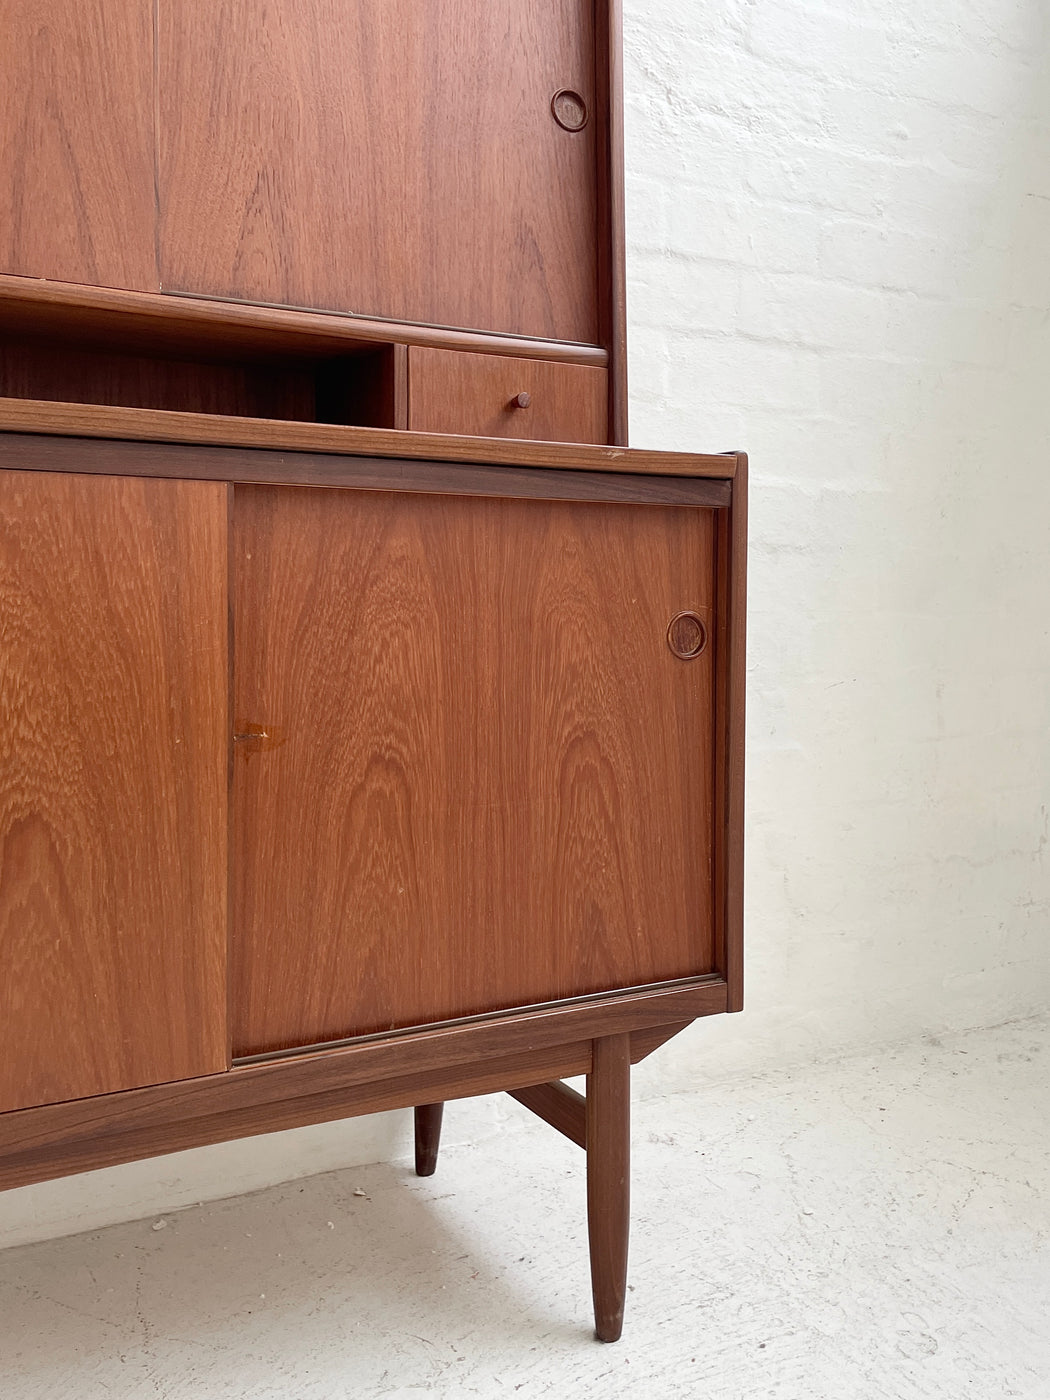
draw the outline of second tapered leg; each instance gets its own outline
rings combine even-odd
[[[432,1175],[436,1169],[444,1105],[438,1103],[415,1107],[414,1113],[415,1141],[415,1172],[422,1177]]]
[[[601,1341],[614,1342],[621,1336],[625,1300],[629,1229],[630,1093],[630,1036],[626,1034],[596,1039],[593,1046],[593,1066],[587,1082],[586,1123],[588,1223],[596,1334]]]

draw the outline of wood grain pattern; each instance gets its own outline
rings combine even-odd
[[[403,0],[227,0],[213,7],[162,0],[159,10],[159,184],[162,281],[165,289],[593,343],[597,332],[595,125],[567,134],[551,119],[550,96],[561,86],[575,87],[594,107],[593,7],[584,0],[487,0],[431,0],[423,7]]]
[[[256,447],[294,452],[309,451],[445,462],[464,462],[494,465],[710,478],[731,480],[736,469],[736,455],[708,455],[596,446],[479,438],[271,420],[226,418],[208,415],[0,398],[0,431],[70,435],[76,437]]]
[[[409,430],[567,442],[605,443],[607,436],[607,372],[599,368],[415,347],[408,348]],[[521,391],[529,395],[528,407],[518,407],[513,401]]]
[[[316,414],[316,393],[313,363],[307,367],[189,361],[79,348],[66,343],[0,335],[0,395],[13,398],[67,401],[201,413],[313,421]]]
[[[524,499],[597,501],[724,508],[731,502],[732,482],[707,478],[658,476],[433,462],[298,452],[286,453],[249,449],[83,439],[0,432],[0,465],[29,470],[138,475],[260,484],[338,487],[435,494],[463,494]]]
[[[650,1034],[669,1021],[725,1011],[725,983],[713,977],[687,986],[612,996],[389,1037],[307,1055],[295,1055],[195,1079],[0,1115],[0,1189],[189,1147],[388,1108],[411,1106],[430,1094],[433,1101],[504,1090],[590,1071],[594,1035],[631,1031],[632,1037]]]
[[[226,488],[220,485],[0,472],[0,942],[4,974],[0,982],[0,1107],[10,1109],[220,1070],[226,1063],[225,995],[226,797]]]
[[[153,33],[150,0],[5,0],[0,15],[0,265],[4,273],[158,291],[153,129]]]
[[[13,332],[49,333],[115,350],[194,355],[212,352],[240,359],[286,355],[300,359],[351,354],[357,345],[400,343],[600,366],[609,364],[609,353],[601,346],[375,320],[363,317],[192,297],[93,287],[61,282],[40,282],[0,273],[0,327]]]
[[[682,606],[710,616],[713,605],[713,513],[703,510],[237,487],[234,512],[235,724],[240,733],[258,725],[259,739],[238,745],[234,782],[234,933],[232,961],[234,1052],[240,1055],[709,972],[713,954],[711,867],[713,669],[707,655],[683,664],[666,648],[666,622]]]

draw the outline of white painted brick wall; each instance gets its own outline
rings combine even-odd
[[[1043,1011],[1050,991],[1050,873],[1047,862],[1050,737],[1050,56],[1043,0],[938,0],[921,8],[894,0],[672,0],[660,6],[625,0],[632,441],[637,445],[750,451],[752,470],[746,1013],[699,1025],[650,1060],[640,1074],[650,1093],[713,1075]]]
[[[1047,811],[1050,802],[1050,586],[1050,90],[1045,0],[662,0],[626,0],[627,197],[633,440],[639,445],[751,452],[753,480],[749,678],[748,1011],[702,1023],[651,1058],[638,1074],[643,1093],[695,1084],[700,1078],[1042,1011],[1049,993]],[[136,1216],[406,1150],[406,1117],[388,1115],[216,1147],[0,1195],[0,1241],[15,1242]],[[445,1134],[453,1140],[493,1131],[508,1109],[489,1101],[450,1109]]]

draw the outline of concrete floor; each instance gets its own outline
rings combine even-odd
[[[446,1151],[435,1177],[425,1183],[400,1166],[358,1167],[155,1219],[0,1252],[0,1395],[3,1400],[148,1400],[327,1400],[414,1396],[702,1397],[706,1400],[1050,1400],[1050,1162],[1046,1151],[1050,1018],[900,1047],[872,1057],[713,1086],[698,1093],[636,1104],[633,1228],[628,1315],[622,1343],[603,1347],[590,1334],[582,1153],[522,1111],[495,1141]]]

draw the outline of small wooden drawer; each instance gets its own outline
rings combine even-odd
[[[607,371],[603,368],[532,359],[409,346],[408,357],[409,430],[566,442],[603,443],[607,442]]]

